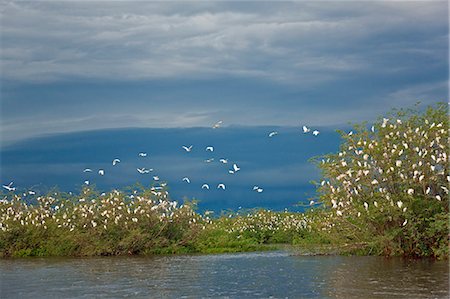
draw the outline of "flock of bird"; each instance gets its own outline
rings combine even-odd
[[[229,160],[225,158],[220,158],[219,162],[223,164],[231,164],[230,170],[228,168],[228,173],[232,175],[236,174],[241,170],[240,166],[236,163],[229,163]],[[136,170],[139,174],[144,175],[152,173],[154,170],[153,168],[137,167]],[[311,132],[314,136],[318,136],[320,132],[317,130],[310,131],[312,130],[306,126],[302,126],[302,130],[304,134],[306,134]],[[181,148],[186,153],[190,153],[194,150],[194,145],[182,145]],[[7,185],[3,185],[3,188],[11,192],[15,191],[16,187],[13,186],[13,182],[11,182]],[[226,190],[227,186],[222,182],[218,182],[215,188],[222,190]],[[121,159],[117,158],[112,159],[112,166],[117,167],[121,163]],[[261,193],[265,190],[261,187],[256,185],[251,190],[257,193]],[[201,186],[201,190],[209,190],[211,186],[207,183],[203,183]],[[220,128],[223,123],[222,120],[215,123],[212,127],[214,129]],[[102,167],[101,169],[96,170],[99,176],[105,176],[106,172]],[[272,131],[268,133],[268,137],[271,138],[275,137],[279,133],[276,131]],[[139,152],[137,157],[144,158],[148,157],[148,153],[144,152]],[[183,182],[187,184],[191,184],[191,180],[188,176],[182,178]],[[205,151],[210,152],[214,152],[215,148],[212,146],[206,146]],[[82,173],[92,173],[95,171],[91,168],[85,168]],[[157,182],[160,181],[160,177],[157,175],[153,175],[153,181]],[[209,163],[213,162],[215,158],[204,159],[204,162]],[[89,186],[91,182],[85,179],[84,184]],[[34,193],[34,191],[29,191]]]

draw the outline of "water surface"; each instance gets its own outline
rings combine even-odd
[[[209,255],[161,256],[151,257],[52,258],[0,259],[0,298],[115,298],[119,297],[148,298],[409,298],[449,298],[449,271],[447,261],[419,260],[406,260],[399,258],[323,256],[294,256],[284,251],[273,252]]]

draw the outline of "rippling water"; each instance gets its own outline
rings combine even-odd
[[[406,260],[398,258],[323,256],[292,256],[287,251],[233,254],[141,257],[64,258],[0,259],[0,298],[109,298],[122,297],[145,298],[409,298],[449,298],[449,271],[447,261],[417,260]]]

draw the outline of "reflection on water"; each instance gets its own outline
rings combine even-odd
[[[0,260],[0,298],[107,298],[122,297],[145,298],[348,298],[447,298],[449,294],[449,271],[447,261],[388,259],[373,257],[308,256],[292,256],[287,252],[280,252],[209,255],[140,257],[14,259]]]

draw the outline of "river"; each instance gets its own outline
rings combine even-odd
[[[209,255],[191,255],[136,257],[55,258],[0,259],[0,298],[208,298],[412,298],[449,298],[449,270],[447,261],[434,261],[429,259],[409,260],[398,258],[325,256],[303,256],[293,255],[286,251]]]

